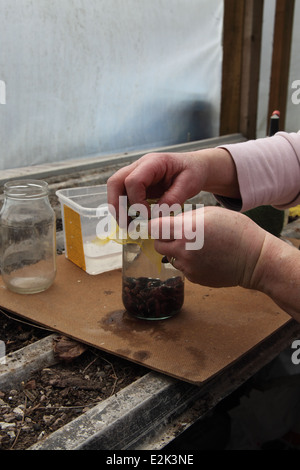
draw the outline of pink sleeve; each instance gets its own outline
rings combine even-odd
[[[272,205],[280,209],[284,209],[290,207],[300,204],[300,131],[297,133],[291,133],[279,132],[275,136],[234,144],[221,146],[229,151],[234,161],[236,166],[242,201],[241,211],[245,211],[258,206],[265,205]],[[218,199],[226,205],[226,199],[220,198]]]

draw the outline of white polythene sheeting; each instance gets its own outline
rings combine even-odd
[[[0,104],[0,170],[43,163],[56,162],[91,155],[101,155],[138,149],[147,149],[210,137],[218,136],[221,91],[223,0],[0,0],[0,82],[5,88],[5,103]]]

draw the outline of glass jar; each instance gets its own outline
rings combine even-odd
[[[162,263],[162,256],[157,253],[154,247],[154,240],[150,239],[128,240],[123,246],[122,294],[122,298],[124,306],[129,313],[137,318],[147,320],[164,320],[172,317],[180,311],[184,301],[184,277],[182,273],[174,268],[170,263]]]
[[[37,180],[20,180],[6,183],[4,187],[4,203],[0,215],[1,237],[1,272],[3,280],[8,289],[16,293],[27,294],[37,293],[45,290],[51,286],[56,276],[56,232],[55,215],[48,198],[48,186],[46,182]]]

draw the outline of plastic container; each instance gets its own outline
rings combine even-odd
[[[4,203],[0,215],[1,237],[1,271],[3,280],[8,289],[19,294],[32,294],[44,291],[52,285],[56,275],[56,232],[55,215],[48,198],[48,186],[46,182],[38,180],[18,180],[9,182],[4,185]]]
[[[63,225],[65,246],[65,256],[74,263],[89,274],[95,275],[122,267],[122,245],[112,240],[100,244],[97,239],[97,230],[99,230],[99,223],[103,217],[108,217],[107,198],[107,185],[98,185],[94,186],[73,188],[58,190],[56,194],[60,200]]]

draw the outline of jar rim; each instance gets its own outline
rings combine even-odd
[[[26,179],[21,179],[19,180],[9,181],[4,184],[4,194],[8,197],[16,199],[31,199],[35,198],[44,197],[48,195],[48,183],[44,181],[40,180]]]

